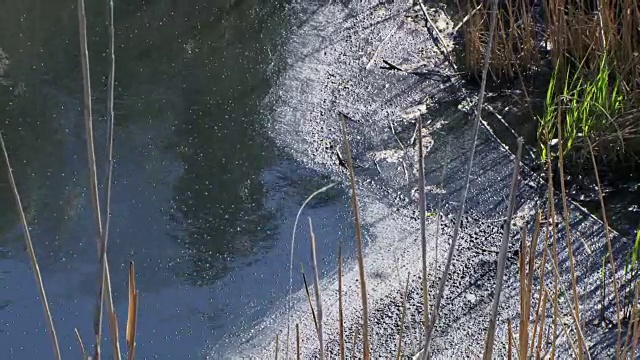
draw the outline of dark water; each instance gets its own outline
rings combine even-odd
[[[268,136],[270,107],[264,101],[281,67],[278,60],[290,21],[285,1],[157,1],[116,2],[116,40],[115,159],[110,246],[110,259],[115,300],[123,335],[127,303],[127,274],[129,261],[135,261],[140,298],[137,358],[201,358],[247,329],[287,293],[289,240],[295,215],[304,198],[329,181],[287,159]],[[74,2],[32,0],[23,2],[3,1],[0,13],[0,121],[26,211],[65,359],[80,356],[73,331],[77,327],[87,346],[93,344],[92,314],[95,301],[97,272],[95,230],[88,189],[76,7]],[[34,279],[24,247],[24,241],[6,175],[4,163],[0,168],[0,359],[50,358],[52,352]],[[106,181],[106,95],[107,61],[106,2],[87,2],[87,11],[99,182]],[[323,239],[321,259],[332,264],[338,237],[349,238],[347,202],[343,190],[337,190],[310,204],[318,239]],[[308,261],[308,247],[301,247],[296,251],[301,262]]]

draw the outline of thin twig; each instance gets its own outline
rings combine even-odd
[[[509,196],[509,200],[500,253],[498,259],[498,265],[496,283],[491,311],[490,321],[485,344],[484,360],[492,359],[493,348],[498,310],[503,283],[504,274],[506,263],[506,259],[508,251],[511,225],[516,199],[518,184],[523,143],[522,138],[518,138],[518,145],[514,167],[513,174]]]
[[[0,142],[7,167],[7,171],[9,182],[13,192],[14,198],[24,234],[25,242],[28,254],[38,287],[40,294],[41,302],[43,306],[48,329],[51,335],[54,353],[56,359],[61,360],[61,355],[58,340],[52,316],[46,294],[42,277],[33,245],[30,234],[26,218],[14,177],[5,143],[1,131],[0,133]]]
[[[489,37],[485,51],[484,62],[481,85],[478,98],[478,102],[475,117],[475,121],[471,147],[469,154],[469,160],[466,171],[465,178],[465,186],[461,196],[460,207],[457,219],[444,270],[440,282],[435,304],[432,311],[431,320],[427,331],[425,335],[424,352],[423,358],[428,357],[432,333],[438,319],[438,313],[444,292],[454,253],[456,244],[460,229],[470,182],[470,177],[473,165],[480,122],[486,85],[486,81],[496,25],[497,0],[492,0],[491,7],[491,16],[489,33]]]

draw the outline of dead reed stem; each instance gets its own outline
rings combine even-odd
[[[402,312],[400,325],[399,336],[397,351],[396,356],[396,360],[400,360],[402,353],[402,348],[404,332],[404,328],[406,319],[407,307],[407,302],[409,286],[409,280],[411,274],[407,273],[407,277],[405,285],[403,300],[402,308]]]
[[[343,134],[346,152],[348,169],[349,173],[352,196],[352,206],[354,214],[354,218],[356,233],[356,243],[358,258],[358,266],[360,282],[360,287],[362,306],[362,313],[363,359],[369,360],[370,356],[369,336],[368,311],[366,283],[366,279],[364,267],[364,260],[362,234],[360,217],[356,189],[352,157],[348,137],[346,118],[341,112],[339,115],[343,129]]]
[[[95,359],[99,360],[101,353],[102,323],[102,312],[103,296],[106,296],[108,311],[109,324],[111,329],[115,360],[119,360],[121,356],[118,334],[118,328],[116,322],[116,317],[111,297],[112,291],[109,276],[108,263],[106,257],[106,240],[102,222],[98,189],[92,115],[90,76],[90,71],[87,40],[85,7],[84,0],[78,0],[78,10],[80,41],[80,55],[83,78],[84,100],[84,115],[86,135],[91,197],[97,229],[97,245],[100,267],[100,291],[98,297],[98,303],[96,307],[96,320],[94,324],[94,330],[96,337]],[[114,63],[111,68],[114,69]]]
[[[139,293],[136,286],[135,279],[135,266],[133,261],[131,261],[129,267],[129,289],[128,296],[129,294],[128,313],[126,331],[125,337],[128,349],[128,359],[133,360],[135,355],[136,345],[135,341],[137,325],[138,303]]]
[[[422,116],[418,116],[417,122],[418,128],[418,133],[417,137],[418,143],[418,175],[419,205],[420,233],[421,244],[422,272],[423,316],[423,323],[426,329],[429,323],[429,303],[428,294],[427,271],[427,245],[426,236],[425,191],[424,164],[424,159]]]
[[[522,153],[523,142],[522,138],[518,138],[518,146],[515,160],[512,180],[510,189],[508,206],[505,223],[502,242],[499,255],[496,283],[490,318],[485,345],[484,359],[488,360],[492,358],[495,333],[498,310],[503,283],[504,273],[506,265],[506,259],[508,252],[511,224],[517,195],[518,183]]]
[[[299,209],[297,213],[293,228],[290,249],[289,278],[287,313],[287,325],[286,346],[285,355],[288,359],[289,355],[290,330],[293,290],[293,266],[294,258],[295,238],[298,222],[302,212],[308,203],[317,195],[328,190],[339,183],[335,182],[317,190],[307,197]],[[313,307],[311,307],[314,318],[315,323],[315,314],[313,311]],[[309,296],[308,289],[307,290],[307,296]],[[303,273],[303,279],[304,277],[304,270]],[[306,280],[305,285],[306,287]]]
[[[617,334],[616,357],[620,356],[620,350],[622,335],[622,331],[621,316],[622,312],[620,299],[616,276],[616,269],[612,246],[606,210],[598,168],[591,141],[587,138],[590,150],[590,155],[594,171],[602,215],[606,241],[608,250],[608,258],[611,268],[616,310],[616,319],[618,334]]]
[[[323,317],[322,304],[322,300],[319,281],[319,271],[317,262],[316,249],[316,240],[311,218],[309,218],[309,225],[311,241],[311,249],[312,261],[314,276],[314,286],[315,294],[316,298],[317,328],[316,327],[319,343],[319,349],[320,359],[324,360],[324,353],[323,334],[322,323]]]
[[[576,330],[578,341],[578,356],[580,359],[584,359],[584,341],[581,326],[579,300],[577,285],[577,279],[575,271],[575,261],[573,252],[573,248],[571,236],[570,218],[566,195],[564,176],[563,139],[562,141],[561,122],[560,117],[561,111],[558,112],[557,124],[559,151],[558,150],[559,158],[558,162],[560,174],[561,196],[563,205],[566,235],[567,241],[567,250],[569,255],[570,269],[574,307],[576,326]]]
[[[0,143],[4,156],[10,185],[12,189],[24,236],[26,248],[40,293],[41,302],[43,306],[47,327],[50,333],[53,347],[54,354],[56,359],[61,360],[61,356],[58,339],[46,294],[42,277],[35,252],[31,238],[26,218],[14,177],[13,172],[8,154],[2,134],[0,132]]]
[[[432,312],[430,323],[425,334],[424,352],[423,358],[427,357],[429,353],[431,337],[437,321],[439,308],[441,303],[452,261],[465,207],[473,164],[480,121],[482,111],[486,85],[486,81],[493,42],[493,36],[495,31],[496,25],[497,0],[492,0],[491,5],[491,20],[489,38],[485,52],[484,64],[481,85],[478,98],[478,102],[475,117],[475,121],[471,147],[469,154],[469,160],[465,176],[465,186],[461,196],[460,207],[444,270],[440,281],[435,303]]]
[[[344,318],[343,309],[342,286],[342,243],[340,241],[338,251],[338,300],[339,322],[339,345],[340,359],[343,360],[345,359],[345,349]]]

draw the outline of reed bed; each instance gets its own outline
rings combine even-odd
[[[492,83],[505,88],[513,87],[524,91],[525,96],[547,90],[544,112],[537,114],[540,132],[548,128],[559,108],[563,108],[562,117],[566,157],[575,164],[588,163],[592,147],[602,166],[637,163],[640,156],[640,80],[640,3],[636,0],[544,0],[540,1],[510,0],[502,2],[498,10],[498,30],[492,38],[494,42],[490,71]],[[457,6],[461,13],[470,15],[460,28],[462,43],[460,52],[464,69],[471,77],[480,78],[484,48],[489,41],[488,2],[475,0],[456,0]],[[539,136],[541,150],[544,154],[545,142],[558,139],[558,134],[552,131],[545,137]],[[541,78],[551,78],[550,82],[534,80]]]

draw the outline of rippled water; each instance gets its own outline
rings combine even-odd
[[[126,317],[128,261],[135,261],[140,298],[137,357],[142,358],[199,358],[232,336],[251,328],[251,324],[287,294],[289,241],[295,215],[305,197],[328,181],[284,156],[268,136],[270,109],[264,100],[281,67],[278,53],[290,22],[286,1],[155,1],[116,3],[116,40],[115,159],[110,246],[110,259],[116,306],[122,320]],[[5,137],[28,218],[64,357],[80,356],[73,329],[77,327],[87,346],[93,343],[92,316],[97,287],[97,272],[95,231],[88,189],[76,7],[68,2],[35,0],[3,3],[0,15],[0,127]],[[26,254],[22,234],[3,164],[0,172],[0,359],[48,358],[52,354],[36,286]],[[107,61],[106,4],[87,3],[89,41],[99,179],[106,180],[106,95]],[[338,237],[350,231],[344,190],[336,190],[310,205],[324,261],[333,261]],[[308,248],[301,246],[297,251],[301,260],[308,259]]]

